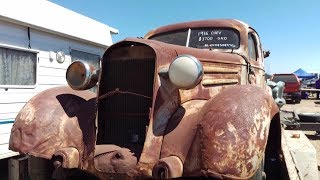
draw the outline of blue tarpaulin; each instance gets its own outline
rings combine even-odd
[[[300,78],[315,78],[315,75],[307,72],[300,68],[293,73],[295,74]]]

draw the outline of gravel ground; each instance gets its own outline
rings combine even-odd
[[[309,98],[311,99],[303,100],[302,100],[300,104],[291,104],[289,103],[285,105],[281,108],[281,110],[294,111],[298,114],[299,113],[320,113],[320,100],[315,99],[313,98]],[[318,169],[320,169],[320,136],[315,136],[315,131],[304,131],[306,135],[309,139],[311,143],[315,148],[317,152],[317,155]]]

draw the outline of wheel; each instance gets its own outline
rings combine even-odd
[[[301,122],[320,122],[320,113],[302,113],[298,114],[298,116]]]
[[[259,168],[256,172],[250,179],[251,180],[266,180],[266,173],[264,171],[264,158],[260,164]]]
[[[32,156],[29,156],[28,159],[28,173],[31,180],[42,180],[51,179],[51,174],[52,176],[53,169],[50,163],[50,160],[45,159]]]
[[[300,104],[301,100],[301,98],[297,98],[294,100],[296,104]]]

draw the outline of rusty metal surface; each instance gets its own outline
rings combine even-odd
[[[9,149],[22,153],[44,158],[50,159],[55,152],[63,148],[72,147],[76,148],[79,153],[80,159],[83,160],[87,158],[94,151],[95,139],[95,94],[89,91],[75,91],[68,87],[57,87],[41,92],[29,101],[18,114],[12,128],[9,144]]]
[[[187,156],[197,130],[197,125],[201,120],[199,116],[199,113],[204,104],[207,103],[207,100],[192,100],[194,101],[189,101],[183,104],[173,115],[170,119],[167,126],[162,145],[161,154],[161,158],[167,157],[171,155],[178,156],[184,163]]]
[[[259,87],[258,86],[235,86],[227,88],[209,101],[201,100],[188,101],[182,105],[169,121],[163,141],[161,152],[161,157],[166,157],[172,155],[178,156],[184,164],[184,175],[189,176],[200,175],[201,170],[205,170],[209,169],[212,176],[216,176],[238,178],[248,178],[254,173],[262,159],[268,136],[270,121],[273,116],[279,111],[272,97]]]
[[[157,59],[157,69],[165,66],[172,62],[174,57],[183,54],[188,54],[193,56],[197,58],[203,62],[216,62],[228,64],[242,64],[245,62],[242,57],[236,54],[222,52],[199,49],[182,46],[175,45],[162,42],[153,40],[133,38],[128,38],[123,41],[121,41],[114,45],[115,46],[110,48],[105,52],[111,51],[116,48],[129,46],[134,47],[134,45],[144,44],[155,50],[156,56],[161,59]]]
[[[126,54],[128,46],[134,48],[132,45],[143,45],[151,47],[156,55],[156,72],[160,72],[164,68],[168,68],[170,64],[176,56],[183,54],[189,54],[195,57],[200,60],[204,67],[204,77],[205,87],[200,84],[193,89],[187,90],[179,90],[180,101],[183,102],[194,99],[208,99],[220,92],[224,87],[224,85],[227,86],[239,84],[244,84],[244,79],[247,77],[243,77],[240,73],[242,69],[246,69],[246,63],[244,59],[240,56],[236,54],[225,53],[219,52],[215,52],[204,50],[174,45],[169,44],[161,42],[142,39],[129,38],[124,41],[118,43],[113,47],[108,49],[105,55],[106,56],[111,52],[116,51],[123,52],[115,54]],[[154,92],[158,91],[159,87],[164,79],[155,78]],[[150,57],[150,52],[146,53],[146,57]],[[125,50],[117,50],[117,48],[123,49]],[[140,57],[143,54],[138,53]],[[155,98],[156,94],[152,97]],[[108,59],[105,56],[104,59]],[[237,71],[238,73],[234,72]]]
[[[54,156],[58,156],[62,158],[62,162],[58,162],[56,163],[61,163],[61,166],[64,168],[78,168],[79,166],[80,159],[79,152],[76,148],[72,147],[68,147],[66,148],[62,148],[55,152],[54,155]]]
[[[97,145],[94,160],[95,166],[97,170],[102,172],[109,173],[120,173],[127,174],[135,170],[137,162],[137,159],[130,150],[126,148],[122,148],[118,146],[112,145]]]
[[[154,166],[153,171],[153,177],[157,179],[167,179],[178,178],[182,177],[183,173],[183,164],[180,158],[176,156],[169,156],[159,160],[159,162]]]
[[[263,89],[255,86],[235,86],[224,90],[218,95],[209,101],[201,110],[203,117],[200,123],[200,131],[201,161],[201,169],[208,170],[215,174],[219,174],[226,177],[241,178],[248,178],[255,173],[261,162],[267,142],[271,118],[279,111],[272,97],[266,93]]]

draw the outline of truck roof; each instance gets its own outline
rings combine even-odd
[[[145,38],[148,38],[156,34],[159,34],[176,30],[183,29],[191,28],[204,27],[218,27],[233,28],[238,30],[241,36],[242,33],[247,33],[247,29],[249,28],[249,25],[239,20],[233,19],[211,19],[209,20],[202,20],[186,22],[174,24],[169,25],[160,27],[153,30],[152,30],[145,35]]]

